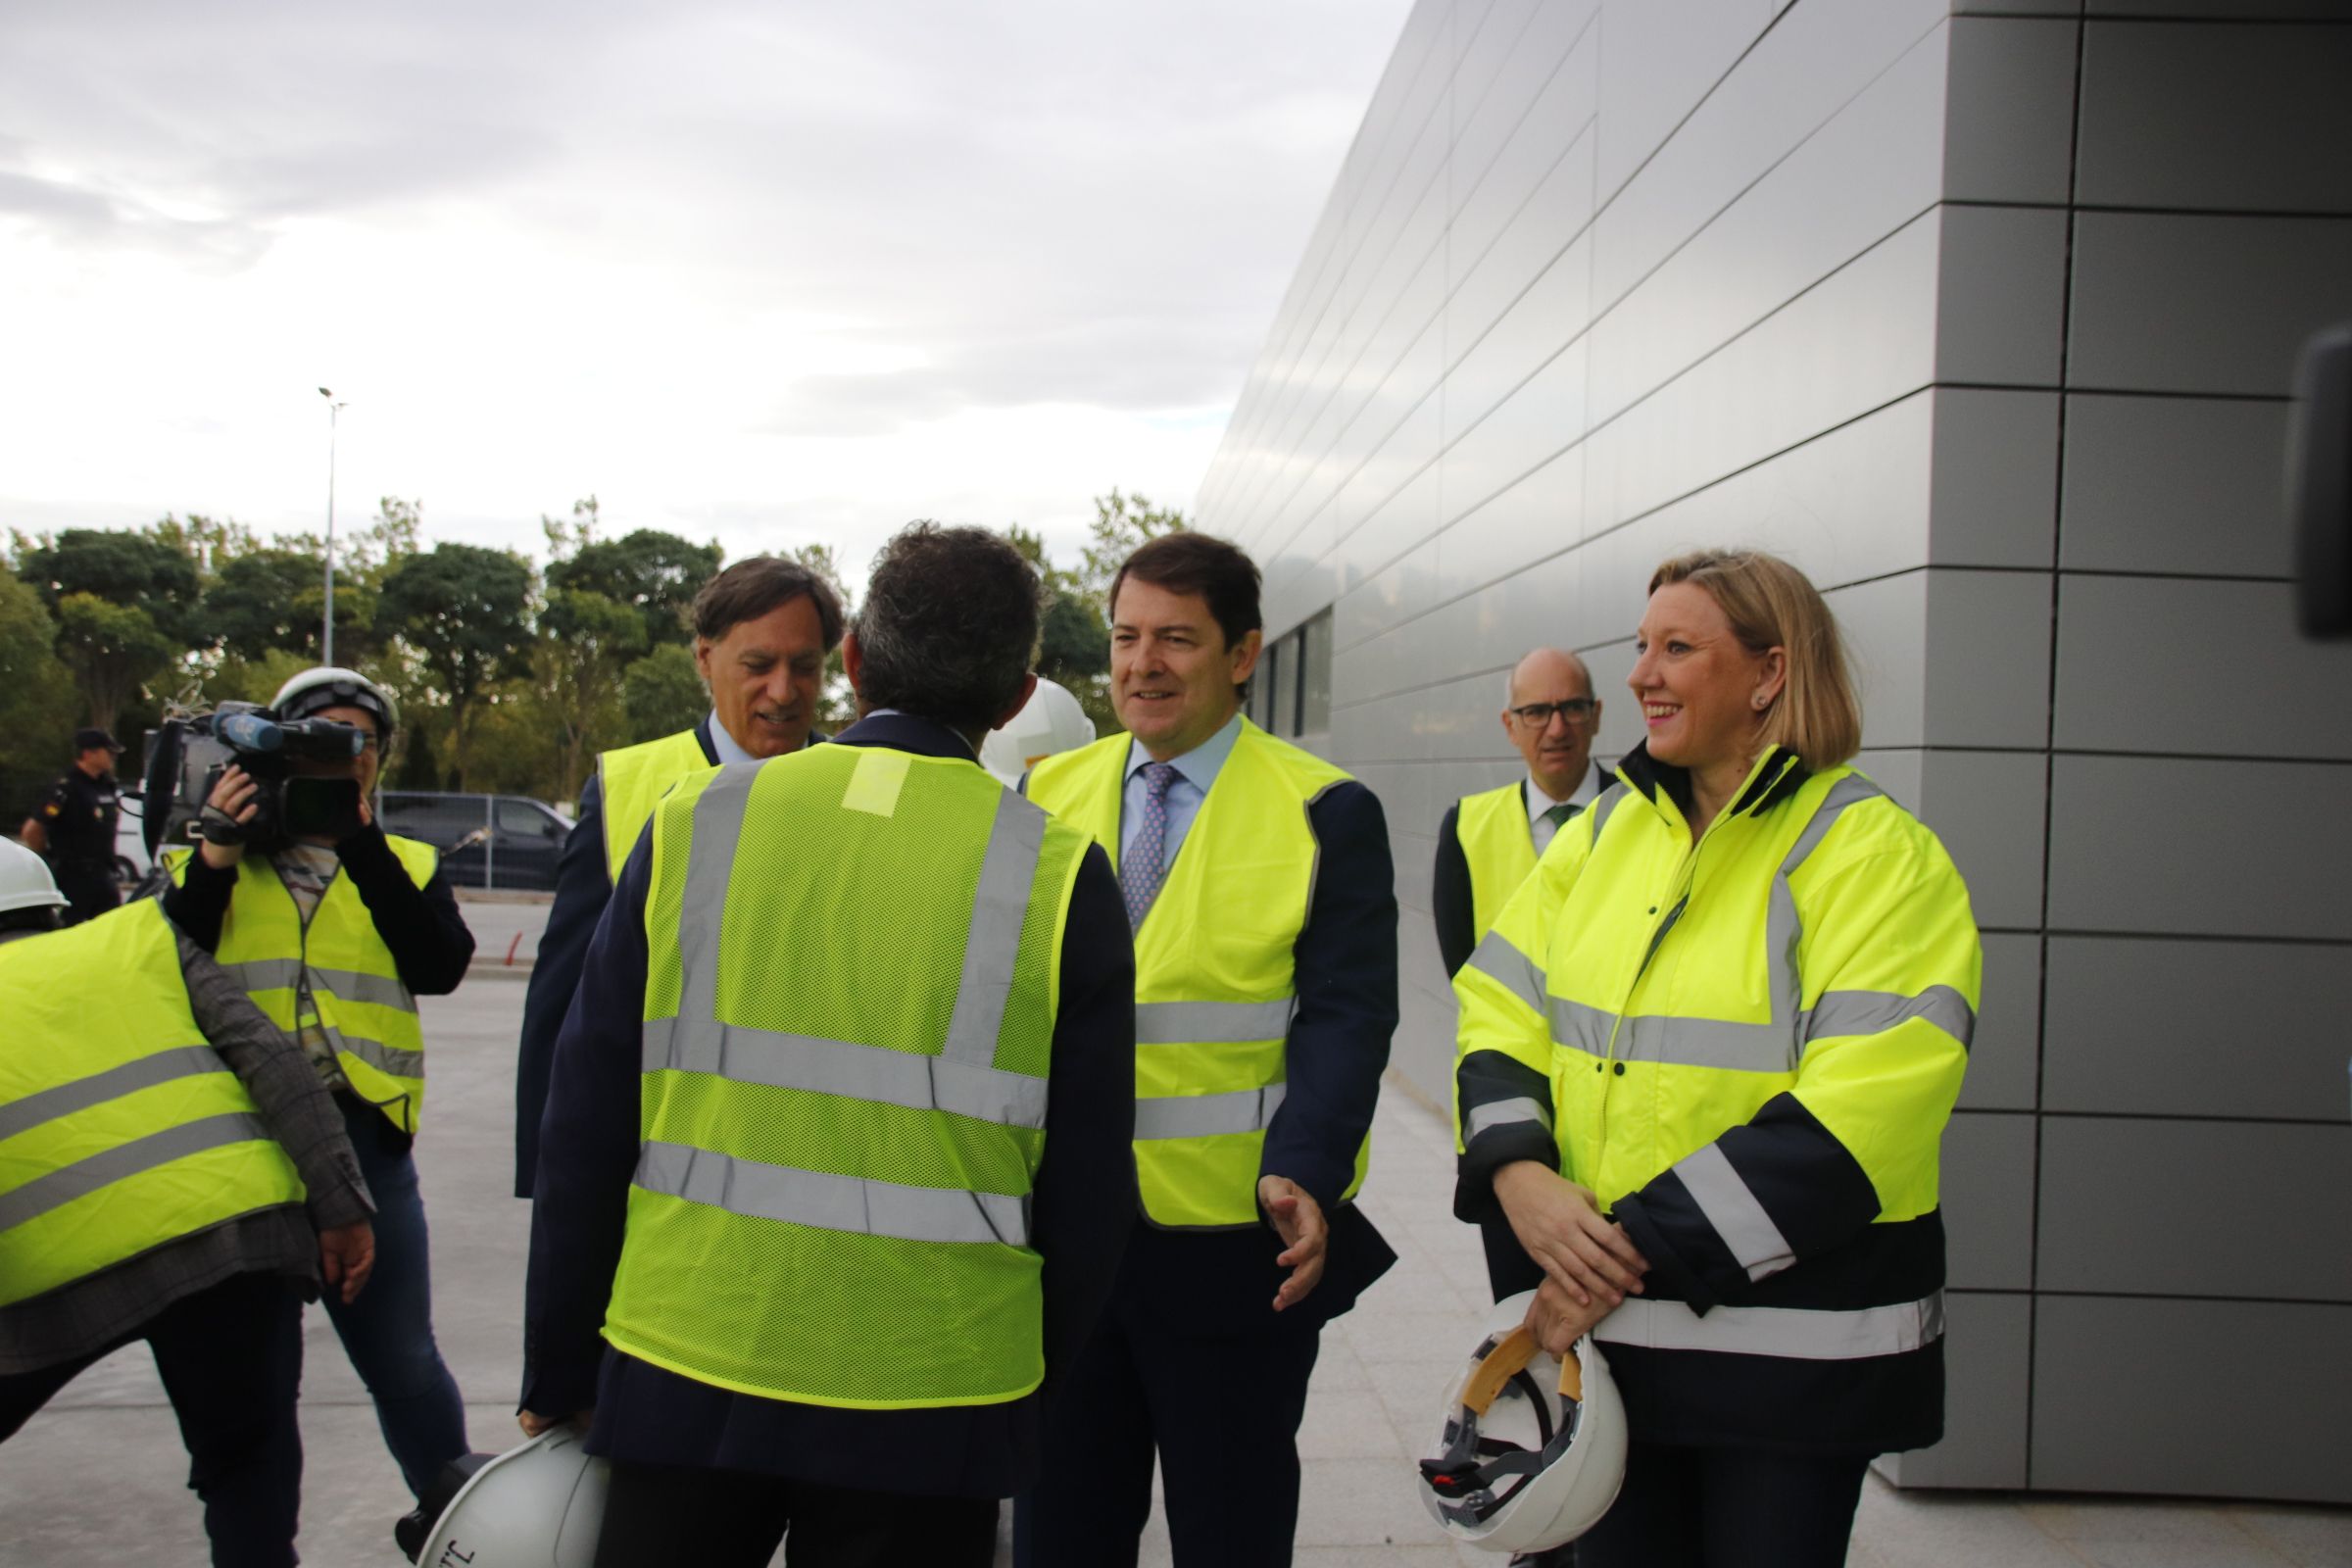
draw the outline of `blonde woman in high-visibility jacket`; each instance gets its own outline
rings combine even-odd
[[[1981,950],[1964,884],[1934,833],[1847,763],[1860,742],[1860,717],[1835,618],[1801,572],[1759,552],[1703,552],[1668,561],[1654,573],[1629,683],[1648,732],[1592,809],[1567,824],[1458,976],[1459,1217],[1501,1213],[1545,1274],[1530,1323],[1555,1348],[1592,1328],[1624,1394],[1634,1444],[1620,1499],[1578,1548],[1581,1566],[1843,1562],[1865,1466],[1874,1454],[1933,1444],[1941,1435],[1943,1235],[1937,1204],[1937,1145],[1959,1090],[1979,994]]]

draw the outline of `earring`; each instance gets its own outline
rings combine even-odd
[[[1767,698],[1761,694],[1756,694],[1752,700],[1754,709],[1761,710],[1767,706]]]

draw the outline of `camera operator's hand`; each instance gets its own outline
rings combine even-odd
[[[200,813],[201,855],[208,865],[220,871],[235,867],[243,858],[245,830],[258,812],[258,783],[242,769],[232,764],[225,768]]]

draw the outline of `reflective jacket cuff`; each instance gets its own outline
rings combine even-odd
[[[1649,1289],[1644,1293],[1683,1300],[1696,1313],[1702,1314],[1720,1302],[1720,1296],[1682,1257],[1643,1203],[1640,1194],[1629,1194],[1618,1200],[1611,1217],[1620,1225],[1651,1267],[1644,1284],[1651,1287],[1662,1286],[1664,1290]]]
[[[1522,1160],[1534,1160],[1554,1171],[1562,1169],[1562,1155],[1549,1130],[1535,1122],[1515,1122],[1481,1133],[1458,1158],[1453,1211],[1457,1219],[1470,1223],[1481,1223],[1505,1217],[1492,1186],[1495,1173],[1504,1166]]]

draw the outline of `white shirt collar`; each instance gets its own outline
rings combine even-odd
[[[1583,774],[1576,789],[1563,801],[1552,799],[1531,772],[1526,779],[1522,794],[1531,825],[1541,819],[1551,807],[1564,804],[1586,808],[1598,795],[1596,771],[1589,766]]]
[[[1205,797],[1238,740],[1244,716],[1238,711],[1211,737],[1190,752],[1169,760],[1181,778],[1192,784]],[[1140,740],[1131,739],[1130,755],[1123,778],[1131,779],[1137,770],[1154,760]]]

